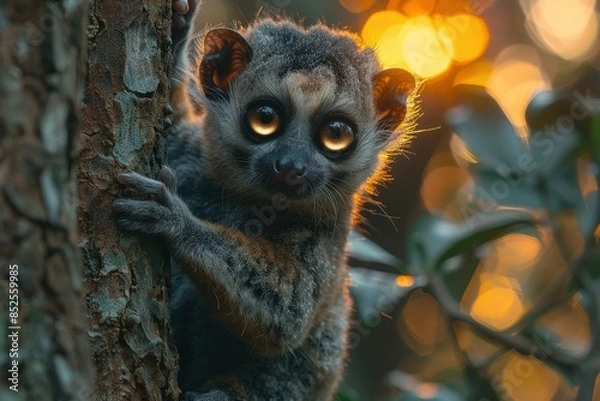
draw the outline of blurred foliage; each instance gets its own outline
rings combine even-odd
[[[417,219],[412,228],[404,263],[363,238],[351,237],[350,254],[354,265],[374,261],[397,269],[401,275],[362,269],[352,269],[352,291],[361,325],[370,326],[379,323],[373,314],[386,313],[401,303],[404,310],[398,317],[408,327],[429,327],[418,319],[433,319],[437,309],[445,322],[444,335],[454,347],[455,369],[462,371],[462,381],[456,381],[446,365],[432,351],[427,357],[440,365],[421,378],[417,369],[417,374],[396,370],[387,375],[388,401],[425,400],[592,400],[600,365],[600,198],[598,194],[600,175],[600,98],[596,89],[575,85],[570,89],[542,92],[531,101],[526,111],[527,137],[519,135],[496,101],[481,87],[467,86],[457,88],[460,104],[446,115],[460,145],[453,148],[457,165],[468,174],[469,179],[458,181],[456,207],[430,211]],[[432,333],[414,330],[412,335],[417,342],[427,342]],[[405,313],[415,299],[419,299],[419,313]],[[348,392],[338,400],[357,400]],[[425,296],[436,302],[423,302]]]

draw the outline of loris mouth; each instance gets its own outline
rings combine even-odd
[[[265,183],[266,188],[271,192],[278,193],[282,193],[291,200],[297,200],[309,197],[313,194],[318,185],[310,179],[312,177],[304,177],[302,171],[296,171],[292,170],[284,174],[282,173],[268,177]]]
[[[282,193],[290,199],[301,199],[309,197],[314,193],[315,189],[319,187],[320,177],[304,164],[298,165],[297,163],[282,161],[278,159],[272,162],[263,164],[261,171],[261,177],[265,187],[269,192]]]

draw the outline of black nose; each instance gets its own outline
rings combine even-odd
[[[293,185],[305,177],[307,170],[306,166],[301,165],[292,161],[285,161],[277,160],[273,163],[273,167],[275,180],[281,183],[285,183],[289,185]]]

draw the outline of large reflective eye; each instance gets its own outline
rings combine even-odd
[[[262,136],[264,137],[272,135],[278,132],[282,125],[282,119],[279,111],[276,106],[268,103],[260,103],[250,106],[246,113],[246,123],[250,132],[258,136]]]
[[[330,152],[339,153],[348,149],[354,143],[355,135],[353,128],[343,121],[334,120],[326,123],[319,128],[318,138],[324,149]]]

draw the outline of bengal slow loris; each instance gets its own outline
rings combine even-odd
[[[330,400],[341,375],[345,358],[350,306],[346,289],[346,242],[356,214],[375,177],[385,170],[384,156],[398,145],[414,95],[415,81],[409,73],[399,69],[382,70],[372,49],[364,48],[352,34],[318,25],[305,29],[289,21],[262,19],[239,31],[221,28],[206,32],[197,62],[190,63],[184,92],[180,84],[175,95],[175,119],[169,135],[168,167],[155,180],[130,172],[119,175],[118,180],[128,188],[128,196],[113,202],[122,229],[159,237],[172,254],[172,336],[180,355],[180,385],[188,400]],[[190,20],[195,3],[178,0],[172,4],[180,20],[174,31],[174,46],[188,42]]]

